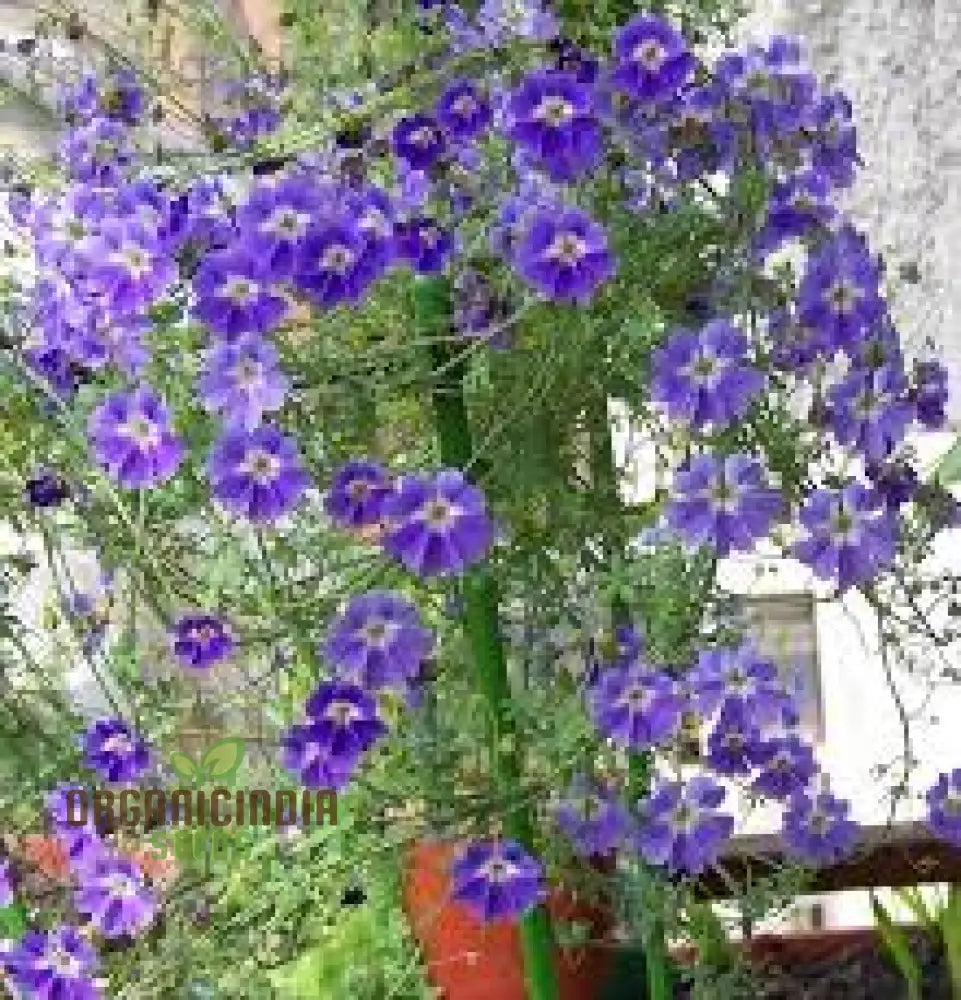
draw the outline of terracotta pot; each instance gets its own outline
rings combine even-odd
[[[430,983],[441,990],[441,1000],[526,1000],[521,947],[516,922],[482,923],[470,909],[450,899],[449,867],[462,845],[448,842],[423,841],[410,846],[406,854],[403,875],[403,903],[413,931],[422,948]],[[553,891],[547,905],[554,919],[588,924],[591,941],[583,945],[555,948],[555,966],[558,972],[561,1000],[597,1000],[610,966],[612,950],[604,945],[613,923],[610,913],[576,900],[563,891]]]

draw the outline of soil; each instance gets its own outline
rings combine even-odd
[[[753,1000],[908,1000],[909,994],[905,983],[873,934],[852,935],[847,938],[825,934],[813,936],[800,947],[779,947],[777,941],[766,941],[755,947],[750,985],[742,995]],[[937,947],[928,937],[918,933],[912,936],[912,952],[923,969],[922,1000],[953,1000],[946,964]],[[689,1000],[694,994],[689,986],[680,984],[675,989],[675,1000]],[[739,994],[724,989],[725,1000],[731,1000]]]

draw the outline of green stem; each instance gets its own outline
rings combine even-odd
[[[591,468],[594,491],[599,503],[609,508],[620,505],[619,493],[606,400],[595,402],[591,432]],[[647,986],[647,1000],[668,1000],[671,994],[670,971],[662,920],[654,918],[651,922],[644,944],[644,962]],[[627,789],[629,798],[633,802],[649,794],[653,757],[651,753],[633,753],[629,755]],[[631,625],[632,619],[630,607],[622,594],[617,591],[611,601],[612,627]],[[613,537],[605,538],[605,554],[608,559],[623,556],[625,542],[619,521]]]
[[[500,635],[497,583],[488,569],[482,566],[465,575],[463,582],[465,630],[472,650],[478,680],[488,708],[490,729],[489,733],[493,776],[499,786],[519,791],[521,783],[520,754],[510,710],[510,691],[506,659]],[[433,403],[442,461],[448,467],[463,469],[471,462],[473,446],[462,384],[466,373],[464,359],[452,360],[455,356],[445,341],[438,340],[432,347],[432,360],[437,382],[433,391]],[[553,960],[553,939],[548,912],[540,905],[521,918],[519,928],[523,955],[528,1000],[558,1000],[558,986]],[[418,335],[450,332],[452,312],[449,283],[444,279],[418,280],[415,286],[415,307]],[[506,814],[503,826],[508,837],[534,850],[534,828],[528,808],[516,807]],[[481,479],[484,470],[475,462],[475,475]]]

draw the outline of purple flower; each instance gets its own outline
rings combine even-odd
[[[173,431],[168,408],[151,387],[142,384],[132,392],[113,395],[94,410],[88,422],[88,432],[95,457],[120,485],[133,489],[155,486],[169,480],[177,470],[186,451],[183,444]]]
[[[161,298],[177,277],[176,264],[165,248],[158,232],[138,222],[114,220],[101,226],[97,236],[82,254],[89,262],[86,269],[88,281],[98,291],[107,307],[120,315],[134,314],[143,311]]]
[[[99,962],[96,950],[76,928],[68,925],[62,925],[50,931],[27,931],[14,949],[3,960],[13,982],[23,996],[57,1000],[100,1000],[102,993],[92,980]]]
[[[347,215],[354,220],[360,232],[368,242],[364,260],[372,280],[382,275],[393,261],[397,252],[395,236],[396,208],[387,192],[377,186],[369,185],[357,191],[351,190],[346,197]]]
[[[696,426],[711,424],[723,426],[744,415],[753,400],[764,388],[764,378],[747,360],[748,343],[745,335],[727,320],[719,319],[710,322],[698,333],[685,330],[675,331],[667,344],[654,353],[651,398],[663,404],[671,417],[685,420]]]
[[[323,682],[309,699],[306,705],[308,724],[292,726],[285,738],[285,767],[300,776],[302,783],[309,788],[341,790],[348,784],[363,755],[388,729],[378,716],[376,703],[372,697],[356,685],[338,682]]]
[[[353,460],[344,464],[336,473],[330,490],[325,499],[325,510],[336,522],[346,527],[357,528],[377,524],[381,519],[383,502],[392,490],[392,483],[387,473],[380,464],[366,460]]]
[[[65,167],[73,180],[106,188],[117,186],[123,181],[125,172],[133,161],[134,151],[128,129],[118,122],[107,119],[97,119],[89,124],[74,129],[65,134],[60,144],[59,153]]]
[[[526,223],[515,253],[515,261],[519,272],[526,281],[548,298],[583,303],[589,301],[598,287],[614,274],[614,263],[608,248],[607,235],[601,226],[580,210],[567,207],[558,213],[536,212]]]
[[[85,818],[79,798],[67,794],[71,791],[80,791],[89,797],[89,791],[81,784],[61,784],[46,796],[46,806],[51,818],[56,836],[66,849],[71,866],[77,872],[81,872],[108,854],[112,851],[102,836],[107,832],[105,821],[101,823],[102,829],[98,828],[93,810],[88,804]]]
[[[126,858],[102,858],[85,873],[76,895],[77,909],[90,917],[92,925],[108,939],[129,935],[136,936],[143,932],[153,921],[158,909],[158,901],[146,886],[139,866]]]
[[[616,794],[611,790],[594,784],[584,775],[576,775],[564,799],[556,808],[555,815],[558,824],[581,856],[606,855],[619,846],[627,831],[627,813]]]
[[[194,309],[196,316],[217,334],[232,340],[245,333],[267,334],[277,328],[287,313],[288,302],[274,287],[261,259],[235,249],[213,251],[205,257],[194,279],[194,287],[197,299]]]
[[[416,217],[397,224],[395,234],[398,256],[412,264],[416,272],[423,274],[438,273],[443,269],[453,249],[453,236],[435,221],[426,217]]]
[[[173,647],[173,651],[184,666],[193,668],[206,669],[220,662],[233,652],[235,644],[231,630],[221,618],[210,614],[189,614],[181,617],[176,623]]]
[[[719,556],[726,557],[732,550],[747,551],[754,547],[756,540],[765,536],[784,505],[780,493],[768,485],[766,471],[759,461],[748,455],[737,454],[719,458],[709,453],[693,457],[675,476],[673,492],[666,511],[667,523],[691,544],[714,546]]]
[[[468,906],[485,922],[518,917],[546,898],[542,867],[521,845],[511,840],[483,840],[470,843],[461,855],[451,865],[451,897]]]
[[[300,244],[321,206],[321,194],[315,185],[299,177],[287,177],[280,181],[262,182],[253,188],[244,204],[238,210],[237,219],[241,243],[248,254],[262,264],[264,272],[274,279],[288,278],[292,273]]]
[[[272,426],[263,425],[250,432],[228,429],[211,449],[208,466],[213,496],[228,510],[246,517],[255,522],[274,522],[294,509],[311,484],[311,478],[302,466],[296,440]]]
[[[666,865],[671,871],[697,875],[715,861],[723,844],[733,832],[734,822],[732,817],[716,811],[725,798],[725,790],[707,777],[697,776],[686,782],[668,782],[660,784],[649,797],[638,804],[638,822],[633,838],[634,846],[649,864]]]
[[[917,419],[925,428],[938,429],[942,427],[947,419],[946,406],[949,397],[947,369],[937,361],[917,361],[915,363],[910,396],[915,403]]]
[[[335,667],[339,678],[373,691],[386,687],[404,688],[407,683],[417,677],[421,664],[433,649],[433,636],[423,625],[416,606],[400,594],[388,591],[374,591],[352,599],[346,610],[333,624],[324,647],[325,656]]]
[[[716,723],[708,738],[708,752],[706,763],[716,773],[728,776],[745,776],[750,774],[754,767],[761,739],[761,733],[753,713],[742,700],[732,699],[723,704]]]
[[[15,884],[10,861],[5,859],[0,861],[0,909],[8,907],[13,903],[15,896]]]
[[[810,494],[799,515],[800,523],[807,533],[793,548],[796,558],[809,565],[819,579],[835,579],[841,592],[856,584],[868,582],[893,561],[896,549],[897,527],[895,520],[877,492],[859,483],[853,482],[841,489],[818,489]]]
[[[63,478],[52,471],[45,470],[27,480],[25,488],[25,496],[30,505],[39,509],[58,506],[71,495],[69,487]]]
[[[399,120],[393,131],[393,147],[395,154],[415,170],[427,170],[439,161],[446,153],[446,143],[442,129],[433,117],[423,114],[416,114]]]
[[[794,703],[779,676],[775,663],[761,657],[750,642],[737,648],[719,647],[702,650],[695,665],[685,679],[698,711],[708,715],[720,708],[722,712],[731,704],[736,704],[739,710],[746,712],[757,725],[764,726],[780,723],[794,712]]]
[[[490,127],[492,120],[492,111],[489,99],[470,80],[458,79],[449,83],[439,98],[437,104],[437,120],[451,138],[460,141],[472,139],[482,134]]]
[[[689,51],[683,35],[664,19],[651,15],[638,15],[617,31],[614,41],[615,68],[612,75],[613,84],[631,97],[648,102],[660,100],[673,95],[687,80],[693,71],[696,61]]]
[[[914,410],[907,397],[908,381],[902,370],[894,365],[874,369],[854,369],[838,384],[832,387],[829,393],[831,426],[839,442],[845,444],[855,444],[869,461],[878,462],[886,459],[903,439],[914,416]]]
[[[588,50],[584,49],[567,39],[562,38],[551,44],[552,51],[556,52],[556,65],[558,70],[573,74],[580,84],[592,85],[597,79],[600,69],[600,63]]]
[[[887,508],[894,510],[913,499],[921,484],[916,470],[904,460],[894,460],[886,463],[870,463],[866,465],[866,475],[883,498]]]
[[[325,309],[343,302],[357,303],[379,272],[377,257],[371,254],[368,239],[356,223],[344,219],[332,218],[317,222],[307,233],[301,245],[299,256],[294,266],[293,284],[315,304]]]
[[[147,770],[150,760],[147,743],[127,722],[117,718],[102,718],[93,723],[84,736],[85,764],[95,770],[106,780],[113,783],[121,783],[135,780]]]
[[[836,798],[824,791],[819,794],[803,793],[793,796],[783,817],[782,837],[789,851],[805,862],[816,864],[829,864],[840,860],[850,854],[857,842],[858,825],[849,819],[850,803]]]
[[[766,252],[773,251],[790,239],[804,237],[817,232],[830,224],[836,218],[837,210],[829,203],[833,192],[829,178],[823,173],[816,170],[809,170],[802,173],[790,175],[786,180],[775,182],[771,195],[764,224],[755,241],[756,248]]]
[[[107,79],[101,80],[91,73],[86,73],[76,85],[66,88],[60,104],[65,118],[70,125],[86,124],[102,116],[129,126],[137,125],[142,117],[144,106],[144,93],[135,73],[130,70],[120,69]]]
[[[940,773],[936,782],[925,792],[929,810],[928,823],[933,833],[944,840],[957,846],[961,846],[961,769],[955,769],[950,772]]]
[[[637,751],[655,747],[672,739],[679,731],[685,704],[674,680],[666,673],[654,671],[641,661],[630,665],[608,667],[600,671],[596,680],[589,691],[589,706],[594,723],[602,734],[623,748]]]
[[[600,123],[594,113],[593,100],[590,88],[580,83],[574,75],[555,70],[537,70],[528,74],[511,96],[508,106],[509,125],[507,134],[524,149],[553,181],[570,181],[588,172],[600,163],[603,153],[603,137]]]
[[[753,762],[761,769],[751,786],[755,792],[776,799],[786,799],[807,787],[810,780],[818,771],[812,748],[795,735],[773,737],[763,742],[758,748]]]
[[[884,304],[879,292],[880,270],[872,258],[863,238],[850,227],[845,227],[809,257],[799,288],[798,299],[800,320],[824,332],[835,350],[853,350],[863,335],[871,329],[884,312]]]
[[[275,348],[255,334],[244,334],[236,341],[218,343],[208,352],[203,370],[197,382],[197,388],[208,412],[222,413],[228,427],[235,427],[249,431],[260,425],[266,412],[281,409],[290,382],[279,368],[279,358]]]
[[[480,46],[496,47],[508,44],[513,38],[523,38],[544,42],[556,36],[558,29],[558,23],[554,15],[544,8],[550,5],[544,0],[482,0],[477,15],[477,21],[483,30],[483,38],[479,41]]]
[[[482,491],[470,484],[459,470],[444,469],[431,478],[424,476],[405,476],[400,479],[394,492],[384,500],[382,512],[388,524],[383,543],[387,551],[410,571],[423,578],[449,573],[459,573],[487,556],[493,539],[493,530]]]

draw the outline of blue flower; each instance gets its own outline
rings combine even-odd
[[[553,70],[537,70],[527,75],[510,98],[508,106],[509,126],[507,135],[530,153],[535,164],[543,169],[554,181],[569,181],[590,171],[599,164],[603,154],[603,137],[600,123],[595,114],[591,90],[571,74]]]
[[[127,723],[120,719],[102,718],[93,723],[84,736],[85,764],[95,770],[106,780],[112,783],[120,783],[135,780],[145,773],[149,766],[150,757],[146,741]]]
[[[267,334],[277,328],[287,313],[288,302],[274,286],[263,261],[240,249],[216,250],[205,257],[194,278],[194,288],[197,298],[194,308],[194,314],[216,334],[232,340],[245,333]]]
[[[675,681],[666,673],[652,670],[647,664],[639,661],[628,665],[612,666],[600,670],[588,693],[589,706],[593,720],[599,732],[623,748],[635,751],[653,748],[671,740],[679,731],[685,706],[685,701]]]
[[[783,817],[782,837],[788,850],[802,861],[814,864],[829,864],[837,862],[850,854],[856,845],[858,834],[858,825],[849,819],[850,804],[825,792],[817,794],[806,792],[793,796]]]
[[[88,424],[88,433],[95,456],[121,486],[133,489],[149,488],[165,482],[175,474],[185,454],[185,445],[175,434],[167,406],[150,386],[142,385],[131,392],[112,395],[92,412]]]
[[[519,844],[510,840],[484,840],[470,843],[459,857],[451,865],[451,895],[453,899],[466,905],[485,921],[517,918],[547,897],[542,866]]]
[[[817,489],[808,497],[800,513],[800,523],[806,534],[794,547],[795,557],[812,567],[816,576],[825,580],[834,579],[841,591],[873,579],[894,560],[898,532],[896,522],[876,491],[853,481],[842,489]]]
[[[392,492],[392,483],[387,473],[379,463],[366,460],[353,460],[344,464],[336,473],[330,490],[325,499],[325,510],[339,524],[350,528],[364,527],[376,524],[381,520],[383,502]]]
[[[393,137],[393,148],[396,155],[415,170],[427,170],[439,162],[446,152],[447,146],[443,131],[435,118],[425,114],[416,114],[401,119],[394,128]]]
[[[191,614],[180,617],[175,626],[175,633],[173,647],[174,652],[183,665],[193,668],[206,669],[220,662],[232,653],[235,645],[231,631],[220,617],[208,614]]]
[[[614,265],[604,229],[586,214],[577,209],[566,207],[558,213],[536,212],[523,221],[523,233],[514,253],[514,260],[520,275],[531,285],[549,299],[582,303],[589,301],[600,285],[614,274]]]
[[[613,85],[631,97],[643,101],[655,101],[674,95],[688,79],[696,64],[682,33],[661,17],[641,14],[617,30],[614,40],[615,67],[612,76]]]
[[[628,830],[628,816],[616,793],[592,782],[584,774],[575,777],[562,800],[555,809],[555,819],[580,855],[587,857],[594,855],[607,855],[621,844]]]
[[[468,483],[460,471],[445,469],[430,478],[422,476],[405,476],[400,479],[395,490],[384,501],[382,512],[387,525],[384,541],[386,550],[412,572],[423,578],[450,573],[459,573],[487,556],[493,540],[493,528],[482,491]]]
[[[279,357],[275,348],[255,334],[243,334],[235,341],[216,344],[207,354],[204,367],[197,381],[198,392],[208,412],[219,413],[224,417],[226,425],[251,431],[261,424],[265,413],[282,408],[289,381],[279,368]]]
[[[935,835],[944,840],[957,846],[961,846],[961,769],[955,769],[949,772],[939,773],[937,780],[925,793],[929,811],[928,824]]]
[[[48,998],[62,1000],[99,1000],[104,995],[92,979],[99,965],[98,953],[74,926],[61,925],[49,931],[27,931],[14,949],[4,959],[4,965],[15,985],[27,997]]]
[[[352,599],[344,612],[333,623],[323,648],[326,658],[334,665],[338,679],[351,682],[374,692],[386,687],[404,688],[407,683],[417,678],[422,663],[433,649],[433,636],[423,625],[416,606],[400,594],[388,591],[372,591]]]
[[[251,431],[227,430],[213,446],[208,463],[212,495],[228,510],[248,518],[252,521],[271,523],[294,510],[311,484],[310,476],[303,467],[296,440],[272,426],[262,425]]]
[[[739,454],[722,457],[704,454],[694,457],[675,474],[673,491],[665,512],[667,523],[690,544],[712,546],[722,558],[734,550],[749,551],[759,539],[765,537],[784,505],[779,492],[768,484],[766,471],[759,461],[749,455]]]
[[[632,837],[635,848],[649,864],[668,866],[669,871],[697,875],[715,861],[724,843],[731,835],[734,825],[733,818],[717,811],[725,797],[725,790],[707,777],[697,776],[686,782],[665,782],[656,786],[650,797],[638,803],[638,822]]]
[[[748,343],[743,333],[727,320],[715,319],[696,333],[686,330],[676,331],[664,346],[654,354],[651,399],[663,404],[671,417],[685,420],[695,426],[714,425],[721,427],[743,416],[764,386],[764,377],[747,361]]]
[[[851,370],[841,382],[831,388],[829,392],[831,426],[839,443],[855,445],[869,462],[879,462],[889,457],[903,439],[914,416],[914,410],[908,398],[908,381],[900,367],[887,365],[880,368]]]
[[[451,138],[460,141],[474,139],[486,131],[492,123],[492,110],[488,97],[480,91],[472,81],[459,79],[448,83],[438,100],[436,112],[438,121]]]

